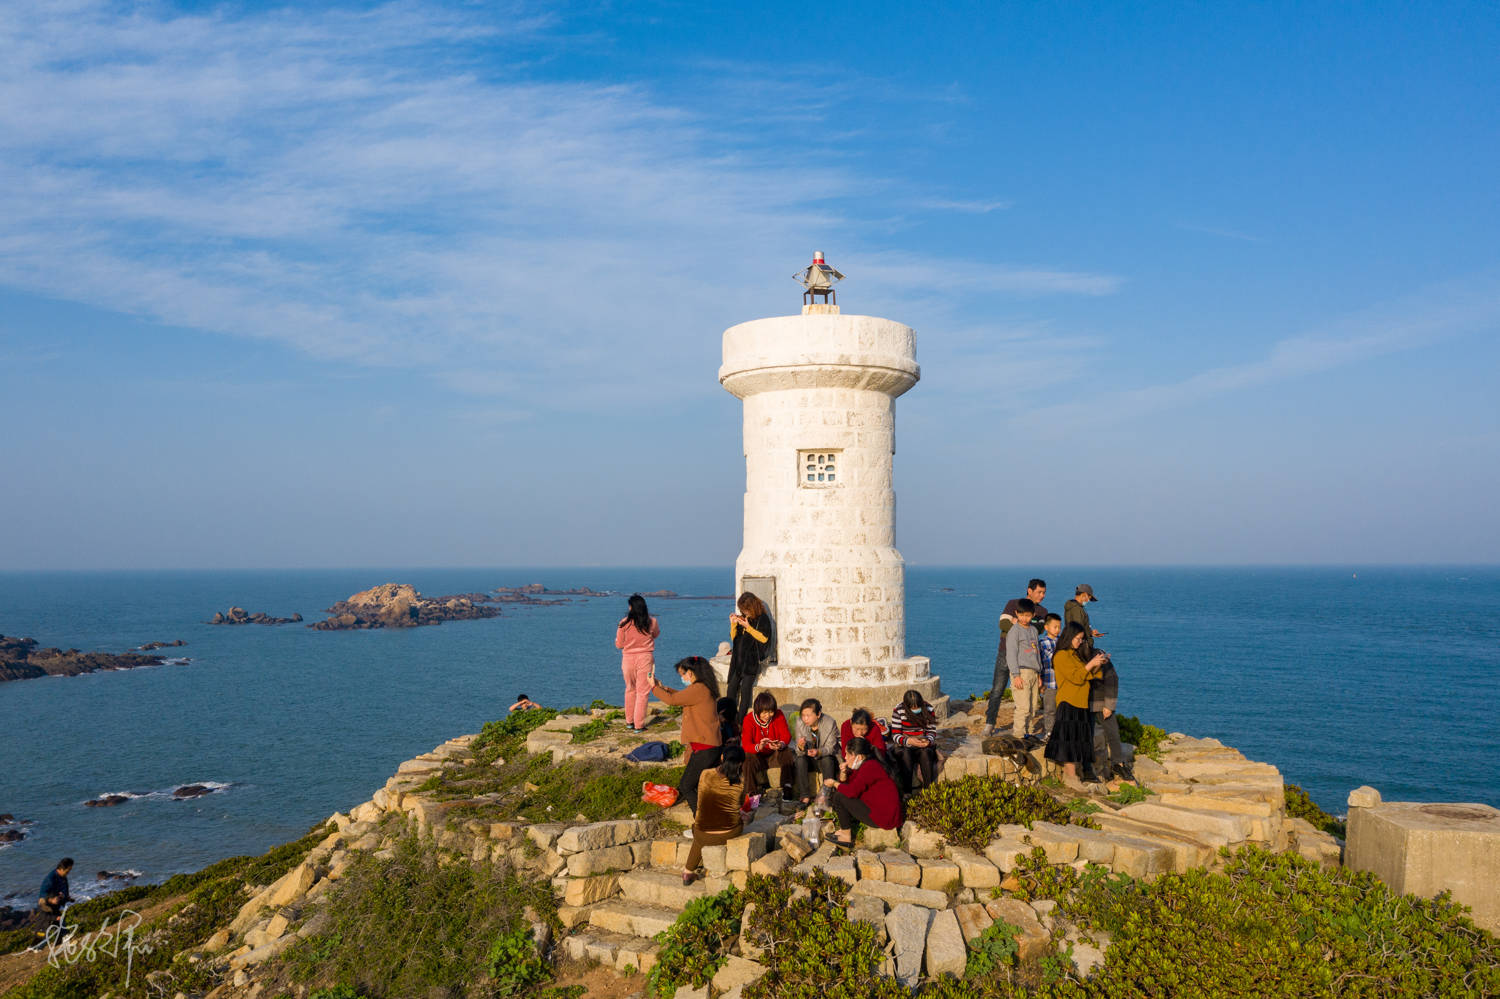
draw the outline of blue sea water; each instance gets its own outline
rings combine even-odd
[[[369,797],[401,761],[501,715],[519,691],[554,706],[621,698],[621,680],[612,637],[623,599],[582,599],[551,607],[508,606],[500,618],[401,631],[319,632],[298,625],[213,627],[203,622],[230,605],[316,621],[331,603],[382,581],[410,582],[427,594],[459,593],[538,581],[555,588],[719,594],[733,586],[729,568],[366,570],[0,574],[0,633],[34,637],[44,645],[122,652],[151,640],[186,639],[189,664],[0,684],[0,812],[31,820],[26,841],[0,849],[0,896],[28,897],[58,856],[73,855],[83,882],[96,870],[134,869],[152,881],[238,853],[258,853]],[[1500,802],[1493,710],[1500,701],[1500,568],[1120,568],[1039,570],[1053,584],[1046,605],[1057,612],[1077,582],[1091,582],[1101,599],[1090,610],[1121,675],[1121,710],[1168,729],[1219,738],[1255,759],[1272,762],[1331,812],[1340,813],[1349,789],[1368,782],[1389,799]],[[930,656],[947,693],[961,697],[990,684],[999,607],[1022,592],[1032,569],[907,568],[907,651]],[[651,606],[662,622],[658,662],[713,652],[726,633],[727,600],[662,600]],[[84,808],[83,801],[108,792],[159,792],[208,780],[229,786],[204,798],[180,802],[160,792],[113,808]]]

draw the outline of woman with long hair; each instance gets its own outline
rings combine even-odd
[[[736,604],[737,612],[730,616],[731,657],[725,695],[735,700],[738,712],[736,722],[749,712],[755,684],[769,649],[771,621],[763,602],[753,593],[747,591],[740,595]]]
[[[684,801],[696,812],[701,772],[720,764],[722,748],[720,723],[716,708],[718,696],[717,680],[709,660],[699,656],[690,656],[679,661],[675,668],[686,687],[679,691],[666,687],[653,678],[651,691],[665,704],[682,706],[680,741],[689,751],[683,776],[678,787],[679,800]]]
[[[629,597],[627,615],[618,623],[615,647],[622,650],[622,670],[625,686],[624,710],[626,723],[637,732],[645,730],[647,722],[647,701],[651,686],[650,676],[654,667],[654,643],[660,632],[658,620],[650,615],[644,598],[638,593]]]
[[[704,773],[698,786],[697,801],[691,833],[692,843],[683,872],[683,885],[689,885],[694,881],[704,846],[723,844],[743,832],[742,806],[746,796],[743,768],[745,753],[738,745],[725,747],[719,766]]]
[[[908,792],[915,789],[919,777],[923,787],[930,786],[936,779],[939,760],[936,737],[937,719],[933,708],[916,689],[910,689],[904,694],[902,702],[893,710],[890,720],[892,741],[897,749],[896,755],[901,763]]]
[[[830,791],[829,802],[838,819],[839,832],[830,837],[832,842],[849,848],[853,844],[856,824],[862,823],[883,829],[895,829],[901,825],[902,813],[899,789],[880,761],[875,758],[872,744],[863,738],[855,737],[848,742],[837,780],[825,779],[824,784]]]
[[[1043,756],[1063,766],[1065,783],[1077,790],[1084,788],[1077,769],[1080,763],[1089,763],[1093,758],[1093,721],[1089,709],[1089,681],[1099,674],[1107,658],[1103,653],[1097,654],[1085,662],[1080,653],[1088,636],[1083,625],[1072,621],[1064,629],[1059,638],[1052,664],[1057,683],[1055,720]]]

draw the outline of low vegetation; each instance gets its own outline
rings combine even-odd
[[[661,945],[656,964],[648,977],[648,992],[659,999],[671,999],[678,987],[701,988],[709,982],[728,957],[730,947],[738,934],[745,903],[744,894],[731,888],[714,895],[695,899],[687,905],[672,927],[660,936]]]
[[[1347,830],[1346,823],[1336,819],[1321,809],[1300,786],[1293,784],[1286,784],[1284,788],[1285,809],[1288,816],[1302,818],[1317,828],[1342,840],[1346,838]]]
[[[950,843],[982,852],[1002,825],[1019,824],[1029,827],[1039,821],[1095,827],[1087,815],[1058,802],[1044,787],[1012,784],[999,777],[969,775],[955,781],[941,781],[919,791],[907,803],[907,817],[921,827],[943,834]]]
[[[1142,724],[1136,716],[1118,715],[1119,732],[1121,740],[1134,746],[1136,755],[1160,761],[1162,745],[1168,733],[1160,727]]]
[[[427,995],[435,985],[463,995],[504,996],[533,995],[552,978],[552,967],[545,957],[546,939],[538,940],[532,923],[544,924],[547,935],[560,929],[549,883],[521,876],[504,864],[443,861],[431,844],[410,832],[397,840],[388,859],[360,853],[334,888],[326,909],[331,919],[320,933],[298,944],[284,956],[281,972],[287,994],[296,994],[298,984],[345,990],[364,999],[400,999]]]
[[[231,857],[195,873],[176,876],[157,886],[131,888],[69,908],[69,923],[88,933],[99,929],[107,919],[112,927],[129,918],[126,909],[143,914],[152,908],[161,910],[135,928],[132,937],[137,948],[131,958],[130,981],[126,984],[126,949],[123,940],[111,958],[45,967],[28,982],[7,992],[3,999],[94,999],[107,994],[116,999],[149,999],[178,992],[206,991],[217,984],[203,962],[191,962],[187,955],[217,929],[230,923],[247,898],[245,885],[269,885],[297,864],[329,830],[320,824],[301,839],[276,847],[261,857]]]

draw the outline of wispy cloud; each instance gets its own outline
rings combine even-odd
[[[362,11],[291,8],[270,12],[184,14],[153,6],[124,7],[99,0],[60,0],[50,4],[0,7],[0,276],[3,284],[190,328],[282,342],[320,358],[417,370],[471,395],[563,399],[556,386],[584,405],[618,390],[697,379],[725,321],[755,314],[769,292],[794,301],[787,270],[831,232],[857,248],[862,224],[824,207],[881,183],[821,162],[815,150],[769,153],[737,140],[747,122],[712,120],[633,85],[529,80],[522,71],[551,28],[547,19],[401,1]],[[1056,269],[866,253],[869,276],[919,297],[930,284],[970,295],[1100,295],[1119,287],[1115,277]],[[995,211],[1001,203],[951,202],[952,210]]]
[[[1096,422],[1105,413],[1112,424],[1195,404],[1208,399],[1280,381],[1304,377],[1362,361],[1423,347],[1449,338],[1485,330],[1500,331],[1500,277],[1487,275],[1430,287],[1407,298],[1366,309],[1318,329],[1274,342],[1264,357],[1237,364],[1211,368],[1176,381],[1130,389],[1091,391],[1086,402],[1069,403],[1029,410],[1022,419],[1028,429],[1041,432],[1065,433]]]
[[[949,211],[970,214],[988,214],[995,211],[1008,210],[1013,206],[1013,202],[1006,200],[995,200],[991,201],[975,200],[925,199],[918,202],[919,207],[934,211]]]

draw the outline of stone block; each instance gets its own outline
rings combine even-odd
[[[823,870],[831,876],[839,878],[852,886],[857,882],[858,876],[854,857],[847,855],[831,856],[823,865]]]
[[[906,904],[921,906],[932,909],[946,907],[949,899],[945,893],[886,881],[859,880],[851,890],[851,895],[863,895],[879,898],[889,906],[894,907]]]
[[[647,973],[654,968],[661,945],[653,940],[632,939],[621,943],[617,949],[615,967],[621,971],[633,967],[640,973]]]
[[[808,873],[822,869],[833,855],[835,848],[831,842],[824,842],[817,849],[794,868],[797,872]]]
[[[949,852],[952,860],[958,867],[960,881],[965,888],[984,889],[999,885],[1000,873],[995,864],[971,850],[960,847],[950,847]]]
[[[799,862],[804,861],[813,851],[813,847],[800,833],[790,832],[781,837],[782,848],[794,861]]]
[[[611,873],[587,877],[570,879],[564,894],[564,904],[572,906],[584,906],[599,902],[619,893],[618,875]]]
[[[907,822],[903,828],[908,853],[917,858],[932,858],[940,856],[943,852],[946,841],[941,834],[915,826],[912,822]]]
[[[986,930],[993,923],[994,918],[982,904],[976,902],[957,905],[954,910],[957,919],[966,944],[970,944]]]
[[[626,819],[600,822],[579,826],[569,826],[562,831],[554,848],[563,855],[600,849],[634,842],[645,838],[647,826],[643,821]]]
[[[879,856],[884,868],[884,880],[895,884],[915,886],[919,885],[921,880],[921,868],[913,858],[900,850],[885,850]]]
[[[1246,841],[1251,835],[1251,823],[1246,815],[1209,810],[1179,808],[1147,801],[1125,806],[1120,813],[1130,818],[1165,826],[1174,831],[1185,832],[1201,839],[1207,834],[1217,838],[1222,837],[1226,846]]]
[[[1452,891],[1454,900],[1472,907],[1472,921],[1493,933],[1500,933],[1500,824],[1500,810],[1482,803],[1457,803],[1384,802],[1376,805],[1350,808],[1344,864],[1350,868],[1372,872],[1396,892],[1431,897],[1444,890]]]
[[[995,865],[1002,874],[1008,873],[1015,869],[1020,858],[1029,854],[1032,849],[1032,845],[1017,838],[1002,836],[991,840],[984,850],[984,857]]]
[[[727,863],[727,847],[723,845],[711,845],[703,847],[701,852],[703,868],[710,877],[725,877],[729,869]]]
[[[551,849],[561,834],[567,827],[562,823],[540,823],[526,827],[526,836],[541,849]]]
[[[931,909],[903,903],[896,905],[886,917],[886,927],[893,949],[897,980],[907,987],[915,986],[920,980],[928,929],[933,913]]]
[[[1049,945],[1050,937],[1033,909],[1026,903],[1014,898],[1001,898],[988,900],[984,906],[989,915],[1015,927],[1020,959],[1025,960],[1042,955]]]
[[[610,899],[592,907],[588,921],[592,927],[622,934],[650,939],[670,928],[675,922],[679,913],[674,909],[662,906],[643,904],[623,899]]]
[[[634,851],[628,846],[613,846],[607,848],[583,851],[566,857],[567,870],[570,877],[581,877],[614,871],[628,870],[635,866]]]
[[[650,858],[650,865],[657,868],[670,869],[681,869],[685,861],[687,852],[690,848],[690,844],[685,838],[654,840],[651,845]]]
[[[751,832],[730,840],[726,845],[726,865],[731,870],[749,870],[752,863],[766,853],[766,835],[761,832]]]
[[[737,988],[742,989],[758,980],[765,974],[767,969],[762,965],[742,957],[732,955],[727,958],[726,963],[714,974],[711,983],[715,991],[724,992]]]
[[[960,869],[954,861],[941,858],[924,858],[918,861],[921,872],[920,888],[946,892],[948,888],[960,882]]]
[[[1070,863],[1078,858],[1078,837],[1072,834],[1073,827],[1044,822],[1035,822],[1029,834],[1029,838],[1033,846],[1040,846],[1045,850],[1048,862],[1053,865]]]
[[[887,849],[897,849],[900,845],[900,829],[889,830],[871,827],[862,827],[860,835],[860,845],[872,851],[879,851]]]
[[[880,880],[884,880],[884,866],[878,854],[872,851],[861,849],[856,852],[855,857],[860,878]]]
[[[790,855],[784,850],[776,850],[766,854],[752,862],[750,869],[751,874],[765,875],[769,876],[777,874],[791,866],[793,861]]]
[[[884,901],[872,895],[866,895],[851,893],[848,900],[847,918],[851,921],[860,921],[870,923],[879,927],[883,935],[885,931],[884,924],[886,909]]]
[[[943,910],[935,913],[929,925],[925,953],[927,975],[933,979],[945,974],[961,977],[965,969],[967,957],[966,945],[955,913],[951,910]]]

